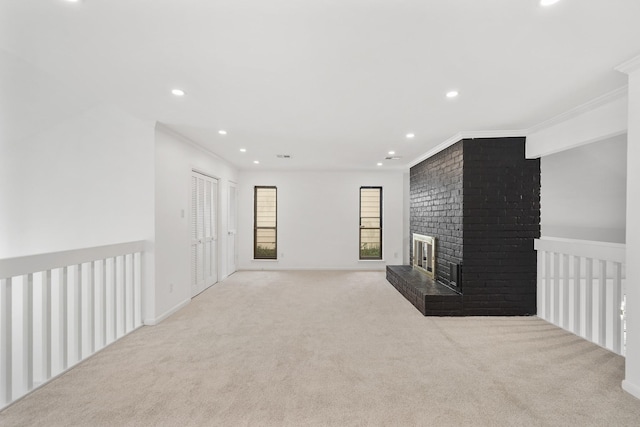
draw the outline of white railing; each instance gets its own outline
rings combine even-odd
[[[534,247],[537,251],[538,263],[537,307],[539,317],[562,328],[621,355],[625,354],[624,319],[623,305],[624,297],[625,259],[625,244],[619,244],[544,237],[535,241]]]
[[[0,260],[0,410],[62,373],[106,346],[142,325],[141,310],[142,255],[146,242],[139,241],[113,245]]]

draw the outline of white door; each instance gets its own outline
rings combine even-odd
[[[217,180],[196,172],[192,172],[191,183],[192,202],[191,229],[191,243],[192,297],[198,294],[217,282],[217,195],[218,184]]]
[[[229,208],[228,217],[228,250],[227,254],[228,262],[228,273],[229,275],[236,271],[237,253],[236,239],[237,229],[237,188],[235,183],[229,182],[229,197],[228,204]]]

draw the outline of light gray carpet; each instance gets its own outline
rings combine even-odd
[[[559,425],[640,426],[640,402],[620,390],[624,372],[624,359],[534,317],[492,318],[425,318],[386,281],[382,272],[239,272],[195,298],[190,305],[159,325],[140,329],[1,413],[0,425],[100,425],[339,426],[526,426]]]

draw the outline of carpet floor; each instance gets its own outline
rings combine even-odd
[[[301,272],[238,272],[194,298],[189,305],[158,325],[137,330],[0,413],[0,425],[85,426],[561,426],[640,426],[640,401],[621,391],[625,359],[535,317],[483,317],[449,318],[424,317],[387,282],[383,272]]]

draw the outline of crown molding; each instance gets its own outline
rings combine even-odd
[[[556,125],[574,118],[605,105],[622,98],[626,97],[628,92],[628,86],[626,85],[600,96],[560,114],[527,129],[527,133],[528,135]]]
[[[464,131],[460,132],[462,139],[489,138],[498,138],[519,137],[523,137],[527,135],[527,130],[521,129],[517,130],[509,130],[475,131]]]
[[[213,151],[201,145],[165,124],[161,122],[156,122],[156,129],[176,138],[196,149],[204,153],[213,157],[218,160],[222,161],[226,163],[232,167],[237,169],[237,167]]]
[[[454,144],[462,139],[463,139],[461,131],[433,148],[417,158],[408,163],[408,167],[410,168],[423,161],[443,150]]]
[[[629,60],[624,62],[616,67],[615,66],[615,70],[619,71],[626,74],[630,74],[640,69],[640,55],[637,56]]]
[[[409,162],[408,167],[412,167],[454,144],[464,139],[496,138],[519,137],[524,137],[528,134],[526,130],[498,130],[494,131],[463,131],[457,133],[419,157]]]

